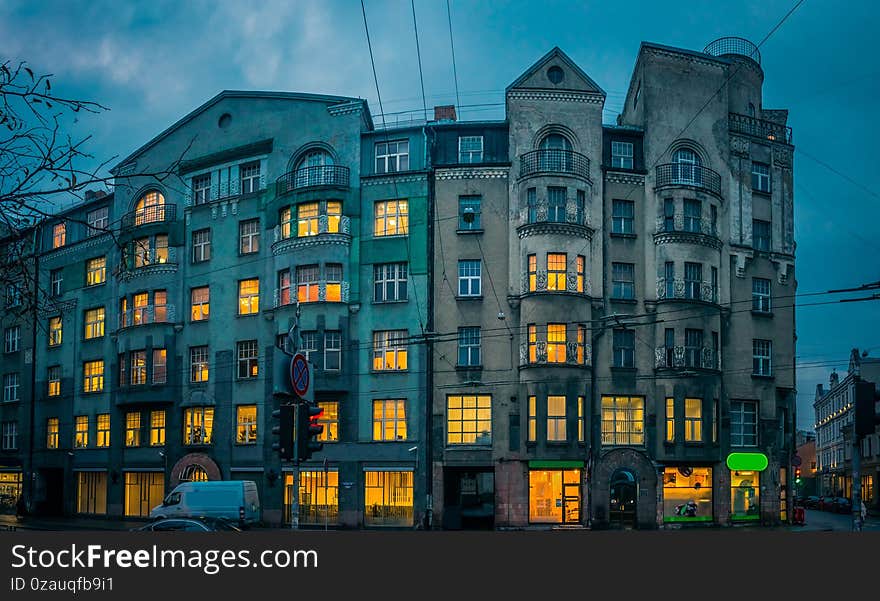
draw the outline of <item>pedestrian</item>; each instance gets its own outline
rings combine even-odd
[[[864,523],[866,519],[867,513],[866,504],[865,506],[864,500],[860,500],[860,510],[861,522]]]

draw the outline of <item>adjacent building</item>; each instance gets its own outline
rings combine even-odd
[[[20,442],[4,450],[1,476],[19,485],[32,472],[32,500],[50,512],[141,517],[181,480],[245,479],[257,481],[266,523],[289,521],[293,475],[271,450],[272,370],[291,329],[315,368],[316,400],[324,409],[324,451],[300,469],[300,523],[355,527],[430,525],[435,528],[656,527],[694,523],[776,523],[787,518],[794,436],[794,307],[794,260],[791,132],[786,111],[763,108],[760,54],[745,40],[724,38],[698,52],[645,43],[639,49],[623,111],[613,125],[602,121],[606,92],[557,47],[507,86],[504,120],[458,122],[454,107],[436,107],[433,120],[389,127],[374,123],[365,101],[346,97],[257,92],[223,92],[161,133],[115,167],[116,189],[41,224],[37,230],[40,283],[48,296],[37,322],[34,395],[2,407],[4,420],[27,423],[18,407],[34,406],[32,463]],[[27,372],[24,356],[12,349],[4,357],[3,370]]]

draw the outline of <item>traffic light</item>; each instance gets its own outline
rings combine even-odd
[[[795,471],[795,481],[798,486],[801,482],[801,468],[796,466]]]
[[[323,409],[311,403],[301,403],[297,405],[297,432],[295,442],[297,449],[296,459],[300,462],[307,461],[313,453],[321,451],[323,444],[317,441],[317,436],[323,432],[323,426],[317,423],[323,414]]]
[[[272,447],[274,451],[278,452],[282,460],[293,460],[295,451],[295,445],[297,438],[296,426],[297,414],[296,406],[291,404],[282,404],[279,409],[272,412],[272,418],[278,420],[278,424],[272,427],[272,433],[278,436],[278,442],[273,443]]]

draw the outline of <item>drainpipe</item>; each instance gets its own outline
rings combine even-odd
[[[429,530],[433,528],[433,406],[434,392],[433,361],[434,351],[433,347],[434,323],[434,271],[431,265],[427,268],[427,324],[428,336],[426,340],[426,392],[425,425],[426,513],[426,527]],[[427,175],[427,256],[426,260],[432,260],[434,253],[434,173],[430,166]],[[425,134],[426,157],[428,156],[427,143],[427,134]]]
[[[28,470],[24,473],[28,474],[28,490],[27,501],[29,513],[33,511],[33,502],[35,490],[36,474],[34,470],[34,444],[36,432],[35,423],[36,377],[38,301],[39,297],[39,260],[40,254],[38,248],[40,241],[40,223],[34,226],[32,253],[34,258],[34,286],[32,307],[31,342],[31,389],[29,411]]]

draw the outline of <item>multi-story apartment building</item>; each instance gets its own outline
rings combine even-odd
[[[880,379],[880,359],[860,356],[858,349],[852,349],[847,374],[842,380],[835,370],[830,376],[828,390],[821,384],[817,384],[814,404],[816,441],[815,446],[818,494],[851,497],[853,473],[853,441],[856,412],[855,408],[857,396],[865,392],[857,389],[867,386],[869,390],[867,395],[877,402],[876,386]],[[880,476],[880,435],[875,428],[874,432],[861,437],[860,444],[860,470],[861,496],[867,507],[876,508],[880,502],[877,491],[877,483]]]
[[[249,479],[258,483],[266,523],[289,520],[293,473],[271,452],[270,421],[274,351],[294,325],[315,369],[316,400],[325,410],[324,451],[301,468],[300,522],[347,526],[413,526],[425,514],[435,527],[657,526],[693,522],[777,521],[786,517],[789,460],[794,451],[794,312],[794,263],[791,144],[786,112],[762,107],[763,73],[755,46],[726,38],[698,52],[643,43],[622,113],[614,124],[602,123],[605,91],[559,49],[549,52],[507,87],[505,120],[459,122],[452,107],[438,107],[432,122],[377,128],[361,99],[300,94],[224,92],[176,123],[115,167],[116,191],[41,224],[40,279],[58,307],[37,320],[46,333],[36,345],[34,498],[56,501],[66,513],[144,516],[176,482],[195,479]],[[172,166],[172,178],[140,175]]]
[[[697,52],[644,43],[640,50],[623,111],[614,125],[602,125],[605,92],[558,48],[548,53],[507,88],[505,122],[432,125],[435,207],[434,291],[438,329],[434,361],[434,495],[444,500],[440,521],[451,528],[490,523],[503,527],[553,524],[628,525],[646,527],[685,522],[777,521],[786,518],[789,460],[794,450],[794,318],[792,298],[795,292],[792,196],[791,136],[784,111],[764,109],[761,98],[763,75],[756,47],[745,41],[725,39]]]

